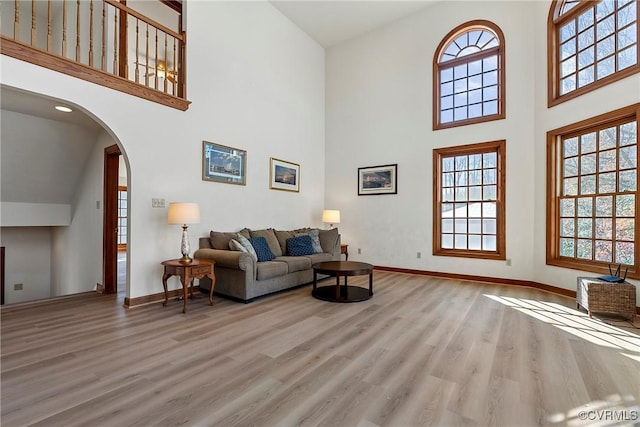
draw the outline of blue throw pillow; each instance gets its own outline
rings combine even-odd
[[[257,261],[260,262],[270,261],[275,259],[275,255],[274,255],[269,247],[265,237],[257,237],[249,239],[249,240],[255,251],[257,256]]]
[[[300,235],[300,236],[287,239],[286,241],[287,249],[287,253],[291,256],[296,256],[311,255],[315,253],[313,246],[313,242],[311,236],[307,235]]]

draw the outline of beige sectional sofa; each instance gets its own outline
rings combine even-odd
[[[211,231],[209,237],[200,237],[199,248],[194,254],[194,258],[210,259],[215,261],[215,269],[216,283],[213,293],[232,299],[248,303],[260,297],[313,282],[312,264],[323,261],[340,260],[340,236],[337,229],[324,230],[308,228],[286,231],[281,231],[272,229],[252,230],[246,228],[237,232],[223,232]],[[238,234],[253,241],[257,238],[264,238],[275,258],[272,260],[259,262],[252,253],[229,249],[238,245],[231,244],[232,240],[238,240]],[[289,255],[287,244],[288,240],[306,234],[315,235],[315,253],[297,256]],[[210,280],[205,277],[200,282],[200,289],[210,289]],[[318,239],[322,251],[317,247]]]

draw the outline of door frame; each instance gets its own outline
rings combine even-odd
[[[105,148],[104,153],[104,182],[103,205],[103,256],[104,290],[105,294],[117,293],[117,257],[118,253],[117,234],[118,219],[117,215],[118,197],[119,165],[119,158],[122,153],[117,144]]]

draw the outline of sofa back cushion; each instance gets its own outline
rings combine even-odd
[[[287,245],[286,241],[291,238],[295,237],[296,232],[294,231],[286,231],[274,230],[274,233],[278,241],[283,255],[287,253]]]
[[[335,250],[338,243],[339,235],[337,227],[329,230],[319,230],[319,237],[320,243],[324,252],[329,253],[334,253]],[[338,251],[340,250],[339,245],[336,250]]]
[[[268,244],[266,239],[263,237],[257,237],[249,239],[249,240],[254,249],[257,256],[257,261],[262,262],[271,261],[277,257],[274,254],[271,250]]]
[[[293,256],[298,256],[311,255],[315,253],[311,237],[305,234],[297,237],[290,238],[286,240],[287,246],[287,251],[288,255]]]
[[[282,250],[273,229],[269,228],[270,229],[256,230],[250,230],[251,238],[263,237],[266,241],[268,245],[271,252],[276,256],[282,256],[283,254]]]
[[[250,237],[248,229],[245,228],[239,232],[226,232],[210,231],[210,237],[211,247],[214,249],[224,250],[228,250],[231,239],[236,239],[237,234],[241,234],[248,239]]]

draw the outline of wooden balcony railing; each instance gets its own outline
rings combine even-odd
[[[15,0],[0,2],[0,12],[2,21],[0,50],[2,54],[10,56],[105,86],[182,110],[186,110],[190,102],[186,100],[185,61],[186,32],[182,31],[180,13],[166,7],[167,1],[143,2],[144,7],[156,7],[160,13],[153,13],[175,23],[176,31],[115,0]],[[167,11],[174,14],[173,19],[167,18]]]

